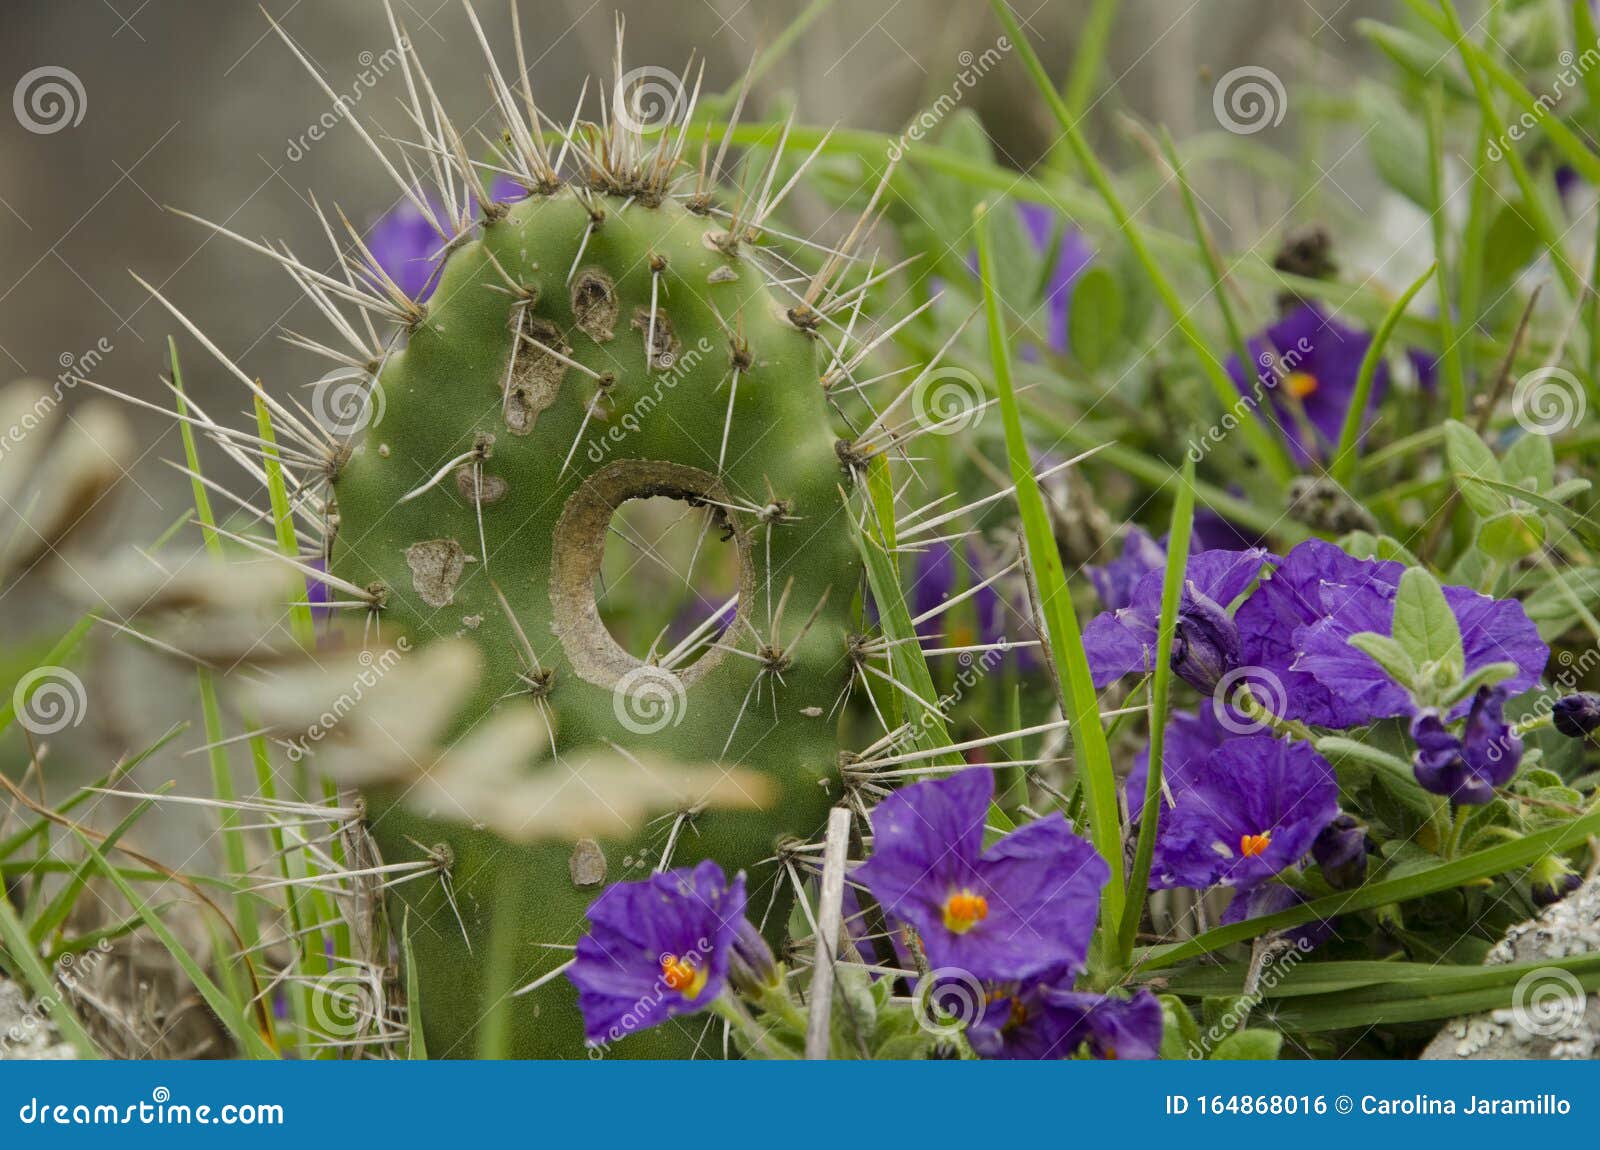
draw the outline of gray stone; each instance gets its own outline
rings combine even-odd
[[[1592,1059],[1600,1057],[1600,994],[1584,995],[1574,975],[1556,966],[1532,969],[1516,984],[1512,1007],[1454,1019],[1445,1025],[1421,1056],[1428,1059]],[[1513,926],[1485,959],[1485,965],[1529,964],[1600,952],[1600,880],[1591,879],[1566,899],[1544,910],[1537,919]]]
[[[62,1040],[44,1012],[31,1004],[20,987],[0,977],[0,1060],[71,1060],[76,1058],[76,1052],[70,1044]]]

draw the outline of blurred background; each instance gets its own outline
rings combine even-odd
[[[310,193],[367,226],[397,201],[393,185],[253,4],[238,0],[9,0],[0,7],[0,93],[14,98],[0,115],[0,381],[79,375],[161,404],[167,337],[177,325],[129,276],[133,270],[159,288],[248,371],[285,392],[317,378],[326,368],[279,340],[278,328],[317,330],[309,308],[282,270],[162,208],[174,205],[325,262],[326,245],[308,205]],[[1118,123],[1122,112],[1167,125],[1180,140],[1218,131],[1210,101],[1215,76],[1244,64],[1268,65],[1289,84],[1333,87],[1373,51],[1353,29],[1358,18],[1393,6],[1360,0],[1126,0],[1089,113],[1096,142],[1112,160],[1134,148]],[[805,122],[898,132],[949,85],[963,61],[993,45],[999,32],[987,6],[974,0],[847,0],[810,24],[750,97],[756,114],[778,116],[794,105]],[[680,69],[692,50],[704,57],[709,91],[735,86],[747,62],[809,6],[797,0],[521,0],[536,97],[547,111],[565,116],[587,74],[609,72],[615,13],[627,17],[629,62]],[[92,721],[60,735],[45,776],[59,786],[83,778],[194,710],[193,681],[99,628],[87,640],[104,648],[87,661]],[[268,8],[337,91],[356,94],[358,116],[376,130],[407,137],[401,70],[382,61],[391,38],[378,0],[268,0]],[[188,480],[161,462],[182,456],[172,421],[134,411],[131,450],[117,455],[108,493],[96,495],[73,547],[92,552],[97,538],[155,539],[188,497]],[[29,667],[79,614],[72,571],[40,546],[0,587],[0,644],[7,666]],[[459,0],[395,0],[395,9],[458,124],[490,107],[478,48]],[[1055,135],[1020,66],[1009,57],[984,75],[962,101],[980,116],[1001,156],[1022,170],[1039,162]],[[1255,243],[1257,220],[1314,215],[1293,180],[1246,176],[1209,200],[1230,217],[1211,221],[1223,242]],[[1025,0],[1018,5],[1050,70],[1065,82],[1084,24],[1100,7],[1086,0]],[[241,406],[237,384],[186,340],[187,387],[218,420],[235,419]],[[41,130],[26,127],[25,83],[42,69],[65,70],[77,83],[57,91],[66,108]],[[67,385],[52,419],[79,430],[91,453],[104,433],[79,418],[90,388]],[[13,452],[0,456],[0,490],[25,498],[41,462]],[[489,40],[510,59],[509,13],[503,0],[477,4]],[[1292,158],[1312,119],[1292,114],[1261,136]],[[1371,179],[1365,155],[1352,148],[1336,182],[1356,199]],[[25,749],[10,739],[3,767],[15,775]],[[2,532],[12,534],[20,508],[8,507]],[[1340,156],[1341,148],[1321,137],[1319,156]],[[216,456],[206,470],[223,478],[230,466]],[[156,847],[181,852],[181,834]]]

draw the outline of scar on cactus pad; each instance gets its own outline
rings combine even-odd
[[[334,331],[334,340],[287,337],[363,379],[359,427],[337,429],[233,365],[174,306],[153,293],[257,397],[277,440],[220,426],[193,407],[190,417],[259,480],[282,464],[303,544],[295,568],[325,582],[371,645],[404,635],[412,648],[465,639],[486,668],[454,722],[452,742],[510,711],[538,709],[550,723],[550,746],[529,746],[526,770],[557,772],[582,789],[585,750],[748,768],[773,784],[761,809],[717,809],[689,796],[628,834],[599,839],[493,834],[467,817],[418,808],[403,785],[365,786],[366,831],[385,863],[447,858],[448,881],[396,883],[385,899],[390,931],[404,918],[429,1055],[581,1056],[584,1036],[572,986],[559,974],[602,885],[710,858],[764,890],[776,886],[786,845],[812,839],[843,792],[837,705],[865,676],[854,481],[885,451],[901,451],[917,427],[902,406],[938,358],[882,405],[867,403],[855,376],[885,337],[863,313],[869,288],[889,275],[860,256],[889,173],[841,242],[783,244],[768,223],[801,174],[779,178],[782,146],[734,174],[728,139],[690,139],[699,75],[664,123],[646,123],[621,61],[600,121],[547,119],[499,69],[475,18],[501,123],[494,153],[476,158],[434,100],[415,51],[389,13],[421,143],[400,162],[350,108],[347,119],[437,235],[441,258],[422,300],[408,296],[341,212],[342,239],[319,204],[315,209],[342,267],[325,274],[282,250],[206,225],[283,265]],[[738,565],[732,622],[713,617],[669,650],[633,655],[606,628],[594,590],[613,517],[629,502],[665,498],[699,513],[707,545],[730,542]],[[683,1020],[607,1042],[610,1055],[681,1056],[706,1043],[704,1020]],[[509,176],[519,195],[496,200],[491,189]],[[331,98],[334,94],[281,29],[279,33]],[[428,190],[405,178],[421,154]],[[786,894],[767,918],[774,931],[785,922]],[[724,206],[719,190],[731,174],[738,189]]]

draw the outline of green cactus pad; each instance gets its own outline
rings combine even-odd
[[[380,373],[382,419],[370,427],[333,484],[339,526],[330,551],[331,571],[354,585],[383,588],[382,630],[423,642],[462,634],[480,647],[488,669],[461,724],[462,734],[500,708],[546,706],[560,755],[597,742],[692,762],[739,763],[773,780],[776,798],[765,811],[693,813],[693,832],[677,835],[671,866],[710,856],[731,870],[755,868],[785,836],[812,836],[837,793],[833,707],[851,672],[844,648],[860,572],[839,490],[843,476],[826,405],[816,339],[792,323],[758,268],[727,245],[717,221],[668,198],[656,204],[564,189],[517,202],[449,256],[421,321]],[[425,819],[383,792],[369,796],[369,827],[387,862],[418,858],[437,843],[451,849],[450,882],[400,885],[390,897],[408,908],[428,1049],[435,1057],[476,1054],[494,998],[559,966],[582,932],[586,908],[607,882],[642,877],[659,864],[670,818],[631,839],[517,845],[446,819]],[[644,665],[609,636],[594,603],[593,585],[612,512],[627,500],[659,496],[708,506],[739,554],[739,615],[720,643],[674,675]],[[557,977],[512,1005],[502,1053],[519,1057],[582,1056],[582,1023],[571,985]],[[706,1023],[692,1019],[619,1039],[607,1053],[657,1056],[688,1051]],[[537,656],[541,675],[530,677],[497,587]],[[450,460],[465,456],[452,473],[407,500]],[[786,598],[775,635],[768,622]]]

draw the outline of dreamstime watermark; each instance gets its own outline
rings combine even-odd
[[[54,665],[33,668],[17,682],[13,690],[12,703],[17,722],[27,731],[37,736],[48,736],[81,724],[87,711],[87,694],[81,679],[69,669]]]
[[[63,401],[66,393],[82,383],[91,381],[93,372],[116,347],[107,337],[102,337],[81,353],[62,352],[57,360],[62,369],[53,380],[50,390],[41,394],[30,409],[9,427],[0,431],[0,460],[28,435],[42,425]]]
[[[1225,673],[1212,691],[1212,709],[1219,726],[1233,734],[1242,735],[1257,733],[1270,727],[1272,717],[1284,715],[1288,709],[1287,692],[1283,683],[1273,671],[1261,666],[1249,665],[1234,668]]]
[[[934,101],[915,116],[904,132],[888,146],[887,157],[892,162],[898,162],[913,144],[923,140],[964,100],[966,95],[1004,56],[1012,51],[1013,45],[1009,38],[1003,35],[977,56],[970,50],[962,50],[957,57],[959,67],[948,90],[940,94]]]
[[[1523,722],[1534,716],[1544,719],[1552,714],[1557,701],[1578,691],[1591,672],[1600,666],[1600,646],[1588,646],[1575,656],[1572,651],[1564,649],[1555,654],[1554,659],[1560,666],[1560,670],[1545,678],[1546,686],[1528,707],[1528,715],[1524,717]]]
[[[683,679],[672,671],[650,664],[642,664],[621,675],[613,687],[613,705],[615,717],[622,726],[634,734],[651,735],[681,723],[686,712],[686,692]]]
[[[356,966],[342,966],[331,971],[316,981],[310,994],[310,1019],[322,1036],[336,1040],[353,1038],[371,1029],[381,1017],[384,1001],[384,994],[379,972],[375,969]]]
[[[122,1106],[104,1103],[54,1103],[33,1096],[19,1108],[18,1118],[24,1125],[95,1126],[180,1126],[203,1125],[281,1126],[285,1124],[285,1110],[281,1104],[226,1103],[220,1106],[172,1103],[170,1090],[163,1085],[152,1089],[151,1098]]]
[[[324,429],[337,436],[350,436],[381,423],[386,411],[386,398],[381,383],[364,370],[352,367],[337,368],[313,382],[310,409],[313,416]]]
[[[1586,1011],[1587,995],[1578,977],[1566,969],[1555,967],[1541,967],[1524,975],[1514,987],[1509,1019],[1518,1029],[1531,1035],[1552,1039],[1562,1038],[1574,1032]],[[1496,1011],[1496,1019],[1501,1020],[1502,1012]]]
[[[67,952],[56,958],[52,974],[52,990],[29,1002],[20,1018],[0,1034],[0,1050],[9,1050],[36,1042],[35,1035],[46,1025],[46,1017],[62,1007],[66,1000],[112,950],[111,940],[102,938],[90,948],[79,953]]]
[[[285,746],[288,759],[292,762],[299,762],[312,751],[311,745],[320,742],[342,721],[400,660],[402,655],[410,651],[412,643],[408,637],[402,636],[397,639],[395,647],[386,649],[375,657],[370,650],[362,650],[357,658],[363,669],[356,675],[349,688],[338,696],[330,706],[301,734],[292,739],[278,740]]]
[[[916,386],[912,396],[912,410],[917,421],[926,431],[941,435],[955,435],[975,426],[982,420],[985,410],[982,385],[972,372],[953,366],[944,366],[927,373]]]
[[[625,412],[611,420],[604,433],[588,441],[585,452],[590,463],[601,464],[614,447],[624,442],[629,435],[637,433],[643,426],[645,420],[662,402],[665,394],[674,390],[713,348],[712,340],[702,336],[694,347],[676,354],[668,352],[658,356],[655,363],[668,369],[664,374],[655,374],[652,389],[638,398]]]
[[[1270,350],[1261,352],[1256,359],[1258,369],[1253,385],[1226,411],[1218,422],[1212,425],[1199,437],[1189,442],[1187,455],[1197,465],[1234,430],[1257,410],[1268,396],[1294,375],[1314,349],[1310,338],[1302,336],[1292,347],[1280,353]]]
[[[1248,992],[1238,997],[1223,1014],[1216,1018],[1204,1033],[1189,1043],[1188,1055],[1191,1060],[1204,1060],[1217,1045],[1239,1030],[1251,1013],[1263,1000],[1314,948],[1314,943],[1303,935],[1289,944],[1286,940],[1266,950],[1261,957],[1258,974]]]
[[[918,745],[920,737],[948,718],[960,701],[1002,661],[1011,644],[1003,638],[997,645],[978,652],[976,659],[973,652],[961,651],[956,656],[958,668],[950,691],[936,699],[936,707],[932,709],[924,707],[918,717],[910,723],[895,744],[896,751],[913,749]]]
[[[285,154],[290,163],[297,163],[307,155],[311,145],[322,141],[377,84],[380,79],[403,61],[403,53],[409,49],[409,41],[402,37],[397,44],[385,49],[379,56],[365,49],[357,57],[361,70],[357,74],[348,91],[335,95],[333,107],[324,112],[299,135],[288,139]]]
[[[659,66],[643,66],[629,71],[619,76],[614,87],[612,113],[617,122],[631,132],[642,135],[656,133],[670,128],[682,120],[688,109],[688,99],[683,80],[675,73]]]
[[[1600,41],[1578,54],[1569,49],[1560,52],[1558,59],[1561,69],[1555,76],[1551,87],[1533,100],[1534,108],[1524,110],[1516,119],[1509,121],[1504,134],[1488,142],[1485,149],[1487,159],[1492,162],[1501,161],[1514,144],[1523,141],[1564,100],[1567,93],[1577,87],[1587,73],[1600,63]]]
[[[608,1028],[603,1038],[589,1043],[588,1051],[590,1059],[599,1060],[605,1057],[611,1045],[636,1032],[651,1026],[674,1013],[674,1004],[683,1001],[683,993],[669,983],[666,972],[669,967],[681,973],[685,969],[691,972],[700,970],[710,959],[713,949],[713,940],[702,937],[684,954],[664,954],[657,957],[661,971],[647,993],[643,995]]]
[[[43,135],[52,134],[81,123],[87,111],[87,95],[83,84],[75,73],[63,67],[47,65],[32,69],[20,78],[13,90],[13,112],[20,125],[31,133]]]
[[[1220,124],[1229,132],[1240,135],[1250,135],[1280,124],[1287,113],[1287,94],[1281,79],[1270,69],[1255,65],[1245,65],[1230,70],[1221,77],[1213,88],[1212,109]]]
[[[958,967],[941,967],[930,970],[919,978],[912,991],[911,1000],[912,1012],[920,1028],[938,1037],[952,1037],[982,1019],[988,1007],[988,999],[982,982],[970,972]]]
[[[1513,414],[1519,424],[1529,433],[1555,435],[1578,424],[1586,413],[1587,399],[1582,383],[1572,372],[1554,366],[1537,369],[1520,377],[1514,387],[1512,397]]]

